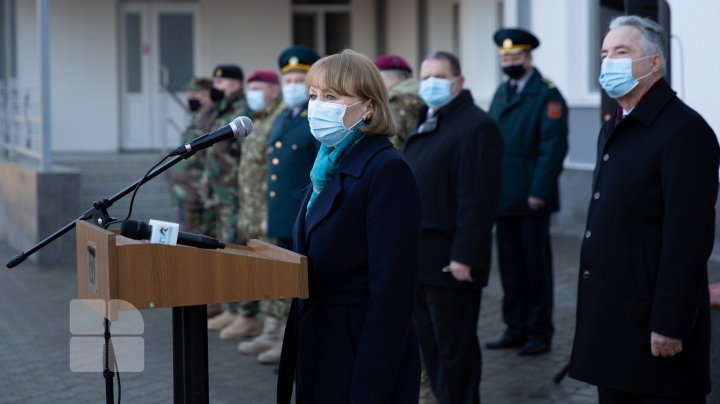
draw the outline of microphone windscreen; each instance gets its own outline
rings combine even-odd
[[[235,133],[234,133],[236,137],[246,137],[251,134],[254,128],[254,125],[251,119],[245,116],[239,116],[233,120],[234,125],[233,128]]]

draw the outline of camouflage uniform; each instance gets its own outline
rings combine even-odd
[[[175,165],[171,171],[172,193],[172,199],[179,206],[181,222],[185,232],[202,233],[202,227],[205,200],[201,185],[204,168],[205,150],[201,150],[188,159],[182,160]],[[194,115],[190,124],[181,135],[181,141],[184,145],[194,138],[210,131],[217,113],[215,106],[211,104],[201,116]]]
[[[241,159],[241,152],[242,138],[218,143],[207,149],[205,169],[203,175],[204,190],[207,196],[205,207],[207,211],[213,212],[215,236],[223,242],[235,243],[239,242],[237,233],[238,217],[238,171]],[[219,112],[212,129],[216,130],[228,124],[238,116],[243,115],[249,115],[243,92],[241,91],[228,98],[221,100],[218,106]],[[252,317],[259,312],[258,302],[246,302],[241,304],[235,303],[229,303],[230,310],[246,317]]]
[[[267,155],[267,146],[270,133],[273,124],[283,107],[282,101],[278,99],[253,115],[254,127],[253,133],[243,142],[243,155],[240,163],[238,176],[239,194],[239,209],[238,228],[239,238],[243,243],[252,238],[259,238],[261,234],[261,225],[267,214],[267,206],[265,198],[266,188],[266,180],[268,168]]]
[[[391,87],[388,92],[390,110],[395,127],[396,133],[390,140],[399,151],[403,148],[407,136],[414,127],[418,119],[418,111],[424,104],[418,94],[419,88],[419,83],[415,78],[411,78],[402,81]]]
[[[205,165],[203,175],[203,190],[206,196],[205,209],[213,213],[214,221],[206,224],[212,228],[202,233],[207,234],[214,233],[214,236],[224,242],[234,243],[238,242],[237,231],[238,209],[238,169],[240,161],[242,139],[219,142],[206,150]],[[218,109],[218,115],[211,130],[216,130],[228,124],[239,115],[249,115],[243,93],[241,92],[219,102]]]

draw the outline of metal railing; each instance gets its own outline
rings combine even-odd
[[[39,89],[35,88],[21,88],[0,85],[0,158],[9,159],[20,157],[25,157],[35,161],[39,164],[42,160],[42,122]]]

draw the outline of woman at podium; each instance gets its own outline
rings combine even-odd
[[[294,250],[308,257],[309,298],[294,300],[285,334],[278,381],[278,403],[289,403],[294,390],[298,403],[417,403],[419,387],[419,355],[412,316],[416,289],[421,211],[418,189],[410,168],[387,139],[394,131],[384,84],[377,69],[369,58],[350,50],[323,58],[312,66],[306,78],[309,94],[308,118],[311,131],[322,145],[315,160],[294,229]]]

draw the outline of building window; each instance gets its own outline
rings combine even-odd
[[[320,55],[337,53],[350,46],[350,7],[349,0],[293,0],[293,43],[302,44],[313,47]]]

